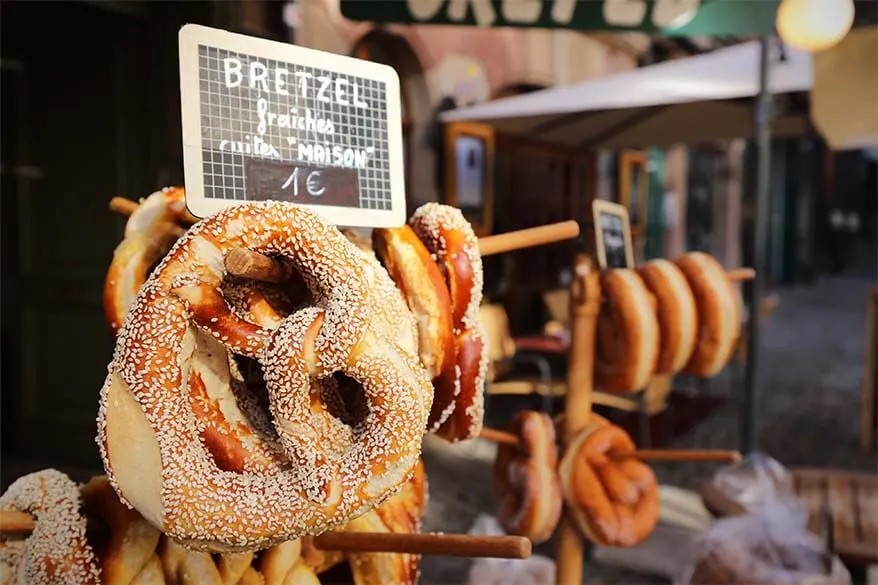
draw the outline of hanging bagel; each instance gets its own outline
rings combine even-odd
[[[418,324],[418,351],[420,359],[433,381],[434,391],[433,405],[428,421],[428,428],[434,431],[447,420],[455,406],[455,337],[453,333],[452,309],[448,288],[438,265],[411,227],[405,225],[397,228],[375,229],[372,236],[373,247],[376,254],[403,295]]]
[[[677,258],[674,262],[685,276],[692,291],[697,309],[699,322],[697,343],[692,355],[684,370],[688,374],[704,377],[714,376],[726,365],[731,357],[740,336],[741,324],[740,298],[736,288],[729,280],[725,269],[714,257],[702,252],[692,252]]]
[[[686,365],[693,353],[697,339],[698,325],[698,314],[694,297],[684,274],[674,263],[663,259],[655,259],[636,268],[647,288],[656,300],[656,310],[660,334],[660,349],[655,368],[655,374],[673,374],[678,372]]]
[[[655,311],[655,301],[640,276],[633,269],[612,269],[601,273],[601,288],[603,300],[596,327],[595,384],[604,391],[620,393],[637,391],[645,387],[654,373],[660,347],[659,326]]]
[[[408,224],[435,259],[442,272],[450,295],[455,363],[450,375],[442,375],[434,382],[437,396],[454,396],[454,401],[438,418],[434,426],[437,435],[452,442],[466,440],[477,437],[483,425],[484,409],[484,389],[487,376],[489,356],[484,328],[477,318],[483,295],[483,267],[477,238],[471,226],[459,209],[435,203],[427,203],[416,210]]]

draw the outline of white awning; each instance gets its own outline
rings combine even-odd
[[[446,112],[441,115],[442,122],[465,121],[486,123],[505,133],[525,135],[545,141],[580,147],[641,147],[679,143],[693,143],[752,136],[753,121],[752,98],[758,94],[759,42],[748,42],[701,55],[662,63],[568,86],[553,88]],[[769,87],[774,94],[808,92],[812,85],[812,62],[809,54],[786,47],[784,61],[772,57]],[[777,117],[772,128],[777,136],[796,136],[808,131],[807,113]]]

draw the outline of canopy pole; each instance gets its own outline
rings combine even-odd
[[[767,36],[760,39],[759,90],[756,102],[754,120],[757,155],[756,199],[753,221],[752,254],[755,277],[744,290],[749,309],[748,324],[748,344],[742,404],[740,436],[740,452],[747,454],[758,449],[758,422],[759,414],[758,361],[760,353],[760,303],[766,271],[770,189],[770,168],[772,97],[768,87],[771,45],[773,37]]]

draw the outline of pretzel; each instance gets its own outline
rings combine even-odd
[[[575,437],[568,446],[559,468],[564,498],[573,520],[584,536],[594,543],[607,546],[628,547],[638,544],[648,536],[657,524],[659,513],[659,493],[656,478],[650,467],[634,458],[613,458],[615,454],[635,451],[634,443],[624,430],[601,419],[596,418]]]
[[[500,502],[497,517],[501,525],[508,533],[526,537],[537,544],[547,541],[553,533],[559,521],[562,507],[561,491],[556,472],[558,459],[555,430],[552,419],[544,413],[529,411],[520,411],[506,430],[520,438],[518,446],[503,444],[499,445],[494,467],[494,485]]]
[[[663,259],[657,259],[646,263],[636,269],[649,291],[656,299],[656,310],[660,334],[660,352],[655,368],[656,374],[671,374],[679,372],[687,363],[694,350],[698,332],[698,316],[694,297],[685,276],[679,268],[671,262]]]
[[[454,406],[455,353],[452,320],[451,303],[447,286],[438,266],[425,246],[409,226],[405,225],[397,228],[375,229],[372,235],[373,249],[401,292],[418,323],[419,358],[433,380],[434,392],[433,405],[428,421],[428,427],[434,430],[447,419]]]
[[[79,489],[84,513],[90,518],[99,518],[109,529],[109,539],[97,548],[102,582],[106,585],[125,584],[134,582],[141,574],[148,575],[160,567],[155,552],[161,537],[160,532],[146,521],[135,511],[128,508],[119,501],[118,497],[105,477],[96,477]]]
[[[101,397],[98,441],[107,475],[120,497],[171,538],[195,549],[225,552],[251,550],[337,527],[381,502],[413,472],[432,396],[429,378],[415,356],[398,347],[385,319],[374,317],[393,301],[379,292],[393,289],[392,283],[370,287],[360,252],[334,228],[309,211],[281,202],[239,204],[199,223],[181,238],[146,282],[127,316]],[[287,258],[300,271],[318,305],[297,310],[272,330],[236,316],[217,288],[224,278],[223,252],[240,247]],[[237,354],[255,359],[261,364],[276,436],[250,420],[231,389],[228,359],[216,342]],[[348,375],[362,385],[369,413],[354,430],[331,415],[327,402],[309,392],[311,378],[328,378],[336,373]]]
[[[151,269],[164,256],[175,240],[186,231],[180,225],[188,214],[185,204],[184,189],[177,187],[168,187],[150,194],[133,212],[126,223],[124,238],[115,250],[105,280],[103,295],[104,311],[114,333],[120,328],[128,309]]]
[[[645,387],[653,373],[659,353],[659,326],[651,296],[643,281],[633,269],[613,269],[601,273],[601,288],[604,300],[597,322],[597,338],[595,362],[595,382],[602,390],[619,393],[635,391]]]
[[[723,368],[730,358],[740,335],[741,323],[741,315],[738,293],[727,277],[726,271],[718,261],[708,254],[701,252],[692,252],[677,258],[674,262],[686,277],[694,296],[698,313],[699,333],[696,347],[684,370],[688,374],[705,377],[714,376]]]
[[[482,298],[483,270],[478,241],[470,225],[458,209],[435,203],[427,203],[416,210],[408,223],[433,256],[443,273],[450,296],[455,353],[455,379],[444,376],[434,382],[438,396],[453,395],[455,400],[438,419],[433,428],[439,436],[453,442],[477,437],[482,427],[484,412],[484,389],[489,359],[484,330],[477,317]]]
[[[24,476],[15,481],[0,498],[0,509],[31,513],[35,519],[33,532],[22,542],[16,543],[5,540],[0,541],[0,567],[7,576],[15,575],[18,581],[34,585],[99,585],[100,575],[94,551],[86,537],[86,518],[81,512],[81,499],[76,484],[65,475],[57,470],[50,469]]]

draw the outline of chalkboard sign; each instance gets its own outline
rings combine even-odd
[[[593,200],[593,215],[595,230],[597,257],[601,268],[630,268],[634,266],[633,249],[628,211],[624,206],[604,200]]]
[[[179,34],[184,159],[187,207],[200,218],[241,202],[269,200],[290,201],[311,209],[337,225],[372,227],[402,226],[406,219],[399,75],[389,66],[195,25],[185,25]]]

